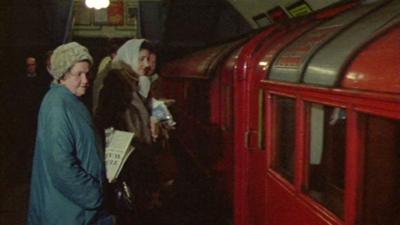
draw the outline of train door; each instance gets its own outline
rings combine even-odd
[[[257,128],[250,127],[249,120],[249,93],[249,76],[251,73],[250,65],[255,50],[260,42],[266,39],[276,30],[277,26],[274,25],[269,27],[265,30],[254,37],[253,39],[240,49],[240,51],[234,72],[234,101],[235,107],[234,111],[235,125],[235,146],[234,150],[235,154],[235,194],[234,198],[235,212],[235,224],[242,225],[249,225],[264,224],[263,214],[265,201],[263,188],[265,187],[263,180],[259,178],[262,174],[265,167],[264,156],[264,152],[258,149],[257,139]]]
[[[248,200],[249,220],[249,224],[254,225],[265,225],[264,210],[265,212],[265,185],[264,174],[266,169],[264,135],[264,111],[263,107],[264,93],[258,86],[253,73],[249,77],[249,86],[253,86],[249,90],[249,109],[248,113],[249,119],[249,124],[248,129],[246,132],[246,146],[248,154],[248,173],[247,177],[248,181]]]
[[[238,97],[238,105],[244,105],[244,115],[240,118],[245,118],[246,123],[242,123],[244,127],[244,143],[245,158],[241,158],[236,161],[236,167],[241,169],[240,162],[244,163],[247,170],[245,175],[246,187],[245,192],[236,191],[236,192],[243,193],[247,196],[245,204],[247,214],[247,218],[243,224],[262,225],[267,224],[265,216],[266,196],[265,174],[266,169],[265,134],[266,136],[265,127],[266,118],[265,111],[265,92],[258,83],[264,78],[273,57],[288,43],[316,25],[319,21],[312,21],[308,18],[300,21],[294,25],[281,25],[272,27],[264,33],[258,37],[258,43],[253,45],[249,44],[245,50],[249,51],[249,46],[254,47],[253,52],[249,53],[246,66],[244,83],[242,83],[247,93]],[[255,65],[254,62],[259,62],[262,57],[264,62]],[[241,208],[237,204],[236,209]],[[241,64],[239,60],[239,70]]]
[[[235,123],[233,115],[234,104],[233,93],[233,76],[232,72],[234,63],[232,61],[236,59],[237,53],[235,53],[228,60],[225,64],[224,70],[221,74],[220,81],[220,96],[219,94],[221,105],[220,115],[221,121],[221,129],[222,131],[221,136],[223,145],[224,153],[223,160],[219,164],[217,169],[223,172],[224,181],[223,182],[224,190],[229,190],[225,199],[231,203],[233,203],[233,170],[234,172],[233,163],[233,142],[234,144],[233,133],[234,123]],[[233,211],[233,208],[229,209]]]
[[[253,224],[257,225],[268,224],[266,218],[266,178],[267,162],[266,149],[267,145],[266,140],[266,132],[265,128],[266,122],[266,94],[260,82],[260,81],[266,77],[273,58],[282,48],[305,32],[318,24],[320,22],[306,19],[298,21],[295,25],[282,25],[272,34],[262,42],[254,53],[253,62],[250,67],[248,76],[249,104],[249,109],[248,113],[249,121],[249,128],[247,138],[247,144],[249,159],[248,186],[249,194],[249,221]]]
[[[280,26],[272,33],[266,37],[263,41],[258,44],[258,48],[252,53],[252,61],[249,65],[248,73],[246,82],[248,93],[248,104],[249,108],[246,116],[248,119],[248,126],[245,135],[246,139],[245,144],[248,156],[248,173],[247,177],[248,187],[248,198],[249,224],[254,225],[266,225],[265,212],[265,199],[266,201],[265,190],[266,187],[265,182],[266,161],[265,140],[265,107],[264,109],[265,94],[259,83],[265,74],[263,73],[258,73],[255,71],[256,67],[252,62],[257,62],[261,52],[265,50],[265,46],[269,46],[275,41],[287,33],[287,27],[283,26]]]
[[[218,125],[220,133],[220,154],[214,166],[214,169],[217,175],[215,180],[218,196],[222,204],[219,207],[224,209],[222,211],[230,215],[226,217],[231,218],[233,209],[233,181],[234,183],[233,152],[234,142],[233,135],[234,121],[233,114],[234,106],[233,83],[233,75],[234,65],[237,58],[238,51],[236,51],[228,57],[217,71],[218,76],[217,76],[212,80],[210,90],[211,118],[211,122]]]

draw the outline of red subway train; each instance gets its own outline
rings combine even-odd
[[[215,188],[220,198],[221,206],[234,211],[234,225],[395,225],[400,223],[400,0],[366,3],[352,2],[331,7],[302,18],[294,19],[271,25],[256,33],[234,41],[210,47],[163,64],[161,72],[163,96],[177,100],[172,109],[178,122],[176,134],[181,145],[196,165],[207,175],[215,178]]]

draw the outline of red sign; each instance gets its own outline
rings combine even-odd
[[[122,1],[118,1],[120,2],[111,2],[108,8],[108,14],[109,24],[112,25],[123,25],[124,21],[124,6]]]

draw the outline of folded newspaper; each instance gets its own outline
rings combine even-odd
[[[112,128],[105,129],[106,143],[105,155],[106,177],[110,183],[114,182],[118,177],[124,165],[130,154],[134,151],[134,147],[130,144],[135,134],[131,132],[116,130]]]

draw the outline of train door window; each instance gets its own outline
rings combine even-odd
[[[361,218],[361,225],[390,225],[400,224],[400,134],[400,121],[371,115],[362,114],[360,124],[364,126],[362,130],[365,130],[363,146],[365,150],[364,159],[363,194],[362,193],[363,200]]]
[[[273,96],[273,108],[274,106],[272,123],[273,127],[272,132],[272,141],[273,145],[274,153],[272,164],[272,168],[277,172],[283,177],[289,181],[293,183],[294,178],[295,134],[295,111],[296,103],[295,99],[287,97],[277,96]]]
[[[196,120],[201,122],[204,123],[209,123],[211,118],[210,113],[209,91],[208,93],[209,88],[205,82],[198,81],[196,82],[192,82],[188,88],[187,91],[187,95],[188,99],[193,99],[193,102],[192,100],[187,102],[190,115],[194,116]]]
[[[305,192],[313,199],[321,204],[341,218],[343,218],[344,206],[344,190],[345,158],[346,136],[346,113],[345,109],[341,108],[312,103],[306,103],[307,112],[308,148],[308,172],[304,188]]]
[[[227,130],[232,130],[233,126],[233,98],[232,86],[224,86],[223,91],[224,89],[224,94],[223,96],[224,98],[222,102],[225,104],[225,108],[223,111],[224,115],[223,119],[224,119],[223,127]]]
[[[259,91],[258,106],[259,104],[258,113],[258,147],[261,151],[262,150],[265,148],[265,98],[264,91],[265,90],[261,89]]]

